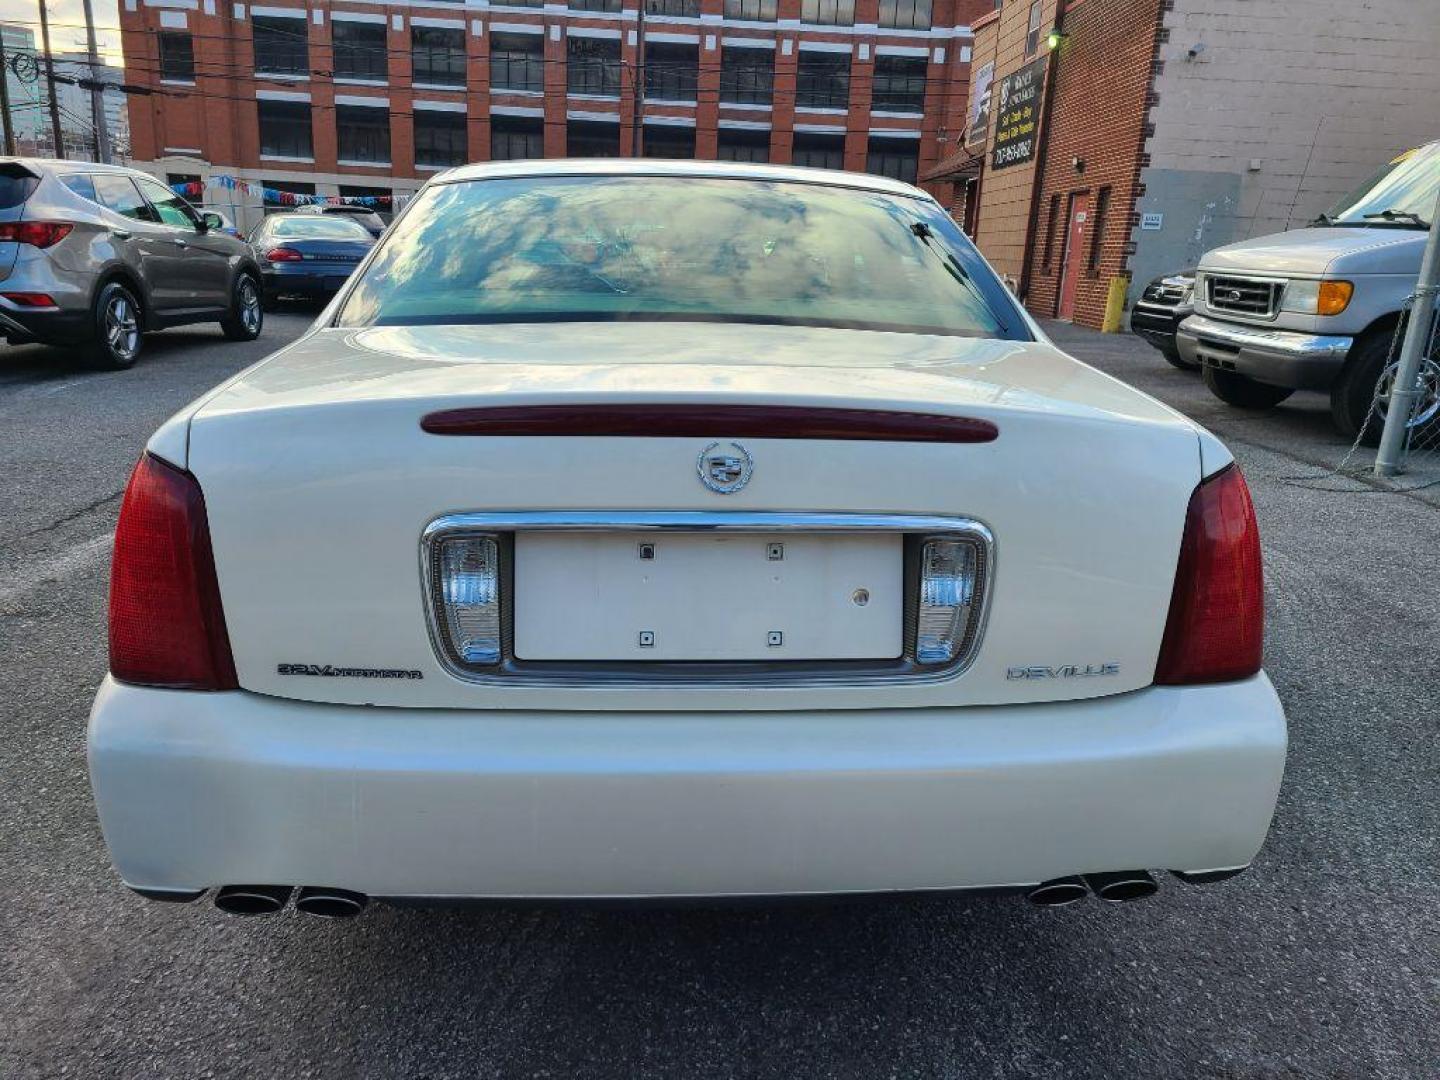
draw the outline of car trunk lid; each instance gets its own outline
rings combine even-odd
[[[590,323],[320,330],[233,381],[200,409],[191,426],[188,464],[205,489],[224,607],[242,687],[303,700],[483,708],[872,708],[1056,700],[1120,692],[1149,684],[1162,635],[1188,499],[1200,475],[1196,429],[1163,406],[1043,344],[771,325]],[[510,544],[513,640],[531,666],[521,678],[468,679],[438,650],[421,554],[426,528],[457,516],[479,516]],[[914,537],[940,527],[936,522],[974,522],[993,538],[983,633],[972,662],[937,676],[889,667],[913,610]],[[534,415],[557,408],[584,422],[575,433],[494,431],[459,436],[424,430],[426,417],[495,408]],[[924,442],[894,430],[896,415],[994,427],[995,438]],[[830,427],[796,428],[796,416],[868,415],[874,438]],[[839,518],[924,522],[880,532],[826,534],[822,522]],[[651,429],[606,430],[594,421],[621,408],[653,414]],[[707,539],[685,523],[754,517],[749,531]],[[655,665],[616,674],[596,666],[652,646]],[[659,561],[646,568],[640,546],[653,527],[671,528]],[[576,515],[617,526],[603,535],[553,522]],[[765,565],[768,545],[787,544],[783,571]],[[732,469],[748,465],[747,483],[726,491]],[[644,631],[663,633],[663,647],[639,644]],[[695,424],[682,432],[670,421],[689,411]],[[715,456],[721,460],[717,483],[704,482]]]
[[[21,220],[25,204],[39,183],[39,176],[34,170],[17,161],[0,162],[0,223]],[[17,260],[19,245],[12,241],[0,240],[0,281],[9,277]]]

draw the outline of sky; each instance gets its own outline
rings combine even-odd
[[[56,52],[83,51],[85,46],[84,20],[82,0],[47,0],[47,11],[51,26],[52,47]],[[117,65],[122,63],[118,25],[118,0],[92,0],[97,29],[97,42],[104,60]],[[0,0],[0,22],[12,22],[27,26],[34,31],[38,48],[40,38],[38,0]]]

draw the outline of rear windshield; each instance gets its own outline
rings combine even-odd
[[[38,179],[22,171],[17,167],[8,167],[0,166],[0,209],[9,209],[20,205],[25,202],[38,185]]]
[[[299,239],[372,240],[371,234],[362,226],[355,221],[347,218],[317,216],[313,217],[297,216],[271,219],[268,230],[271,236],[276,238]]]
[[[481,180],[439,185],[426,190],[392,230],[344,305],[339,326],[497,322],[659,320],[754,322],[1024,339],[1029,333],[1002,286],[950,219],[932,201],[817,184],[705,178],[584,176]]]

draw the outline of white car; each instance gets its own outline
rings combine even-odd
[[[1284,713],[1261,665],[1263,602],[1258,532],[1246,485],[1226,448],[1190,420],[1053,348],[935,201],[916,188],[874,176],[791,168],[648,160],[525,162],[463,167],[429,181],[308,334],[184,408],[153,436],[129,483],[117,529],[110,611],[111,668],[89,720],[90,766],[104,836],[123,882],[151,899],[193,900],[212,888],[222,910],[255,913],[296,905],[314,914],[353,914],[370,898],[415,902],[492,898],[658,898],[1006,889],[1045,903],[1148,896],[1159,868],[1199,882],[1239,873],[1263,845],[1287,749]]]

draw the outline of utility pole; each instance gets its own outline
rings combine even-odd
[[[1375,476],[1391,476],[1399,471],[1408,423],[1418,394],[1418,377],[1434,323],[1437,293],[1440,293],[1440,193],[1437,193],[1436,204],[1431,216],[1429,233],[1395,376],[1392,383],[1382,436],[1374,467]]]
[[[65,157],[63,134],[60,119],[50,38],[46,0],[38,0],[44,57],[43,69],[48,100],[48,106],[55,146],[55,158],[63,160]]]
[[[632,111],[632,157],[642,157],[644,89],[644,71],[643,58],[645,46],[645,12],[646,0],[640,0],[637,16],[636,45],[635,62],[631,72],[634,95]]]
[[[90,91],[92,121],[95,131],[96,161],[108,164],[111,160],[109,133],[104,110],[103,91],[100,87],[99,59],[92,0],[82,0],[86,29],[87,53],[91,81],[95,84]]]
[[[8,156],[15,156],[16,146],[12,121],[8,82],[9,72],[6,60],[4,37],[4,27],[0,24],[0,124],[3,124],[3,152]]]

